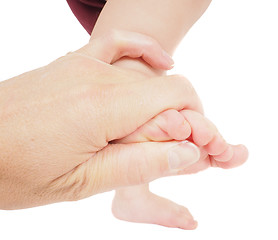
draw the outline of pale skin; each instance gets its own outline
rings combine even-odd
[[[212,166],[226,168],[236,167],[242,164],[247,158],[245,146],[239,145],[234,146],[226,143],[219,133],[214,125],[200,113],[189,110],[183,110],[179,112],[175,110],[167,110],[153,119],[130,135],[116,142],[125,143],[155,141],[164,141],[189,139],[200,147],[201,151],[201,155],[199,161],[193,165],[180,171],[179,174],[190,174],[198,172]],[[114,215],[118,218],[122,220],[137,222],[153,223],[169,227],[176,227],[189,230],[196,228],[197,224],[190,213],[186,208],[164,198],[157,196],[149,191],[148,185],[142,185],[137,187],[122,188],[117,190],[113,202],[112,210]]]
[[[91,39],[101,36],[114,29],[121,29],[143,33],[157,40],[166,51],[172,56],[176,47],[191,27],[203,13],[212,0],[166,0],[162,1],[152,0],[109,0],[102,12],[92,33]],[[152,141],[159,141],[182,140],[188,139],[192,141],[202,149],[200,161],[193,166],[180,172],[180,174],[193,173],[207,168],[210,166],[216,166],[224,168],[230,168],[241,165],[247,158],[247,149],[242,145],[233,146],[226,143],[217,130],[202,114],[190,111],[167,111],[152,120],[129,136],[116,142],[125,143]],[[113,213],[117,218],[128,221],[158,224],[169,227],[176,227],[184,229],[196,229],[197,223],[186,208],[154,194],[150,192],[147,184],[134,187],[122,188],[117,190],[113,202],[112,209]],[[123,58],[114,63],[114,65],[136,71],[147,76],[157,76],[162,75],[165,73],[152,68],[140,59],[135,59]]]
[[[114,63],[118,57],[125,56],[144,59],[151,66],[150,71],[154,73],[153,68],[167,70],[169,62],[162,53],[152,41],[144,40],[144,44],[135,44],[135,49],[126,40],[118,39],[113,33],[111,38],[97,41],[46,66],[6,81],[0,84],[0,150],[1,154],[0,159],[0,208],[5,209],[16,209],[37,206],[62,201],[76,200],[109,190],[146,183],[160,177],[185,173],[184,166],[190,166],[200,159],[200,152],[194,145],[185,143],[179,144],[175,141],[165,142],[117,143],[116,139],[121,139],[132,134],[145,123],[167,109],[174,109],[178,111],[185,109],[191,109],[197,112],[202,112],[202,107],[194,90],[188,81],[180,76],[150,78],[134,72],[107,65],[95,60],[96,58],[109,64]],[[176,158],[170,158],[178,149],[183,162],[183,169],[175,163]],[[121,43],[128,44],[127,49],[123,48],[118,52],[112,50],[122,48]],[[104,54],[99,49],[109,49]],[[116,45],[111,50],[111,43],[116,43]],[[164,97],[157,102],[157,96]],[[123,36],[117,32],[116,36]],[[91,45],[101,47],[97,49]],[[204,154],[201,150],[201,159]]]
[[[152,67],[166,70],[171,68],[172,60],[164,54],[159,44],[150,38],[136,33],[114,31],[105,36],[95,39],[82,48],[56,60],[48,65],[0,83],[0,209],[20,209],[64,201],[73,201],[118,188],[147,183],[157,178],[177,174],[186,166],[190,166],[199,160],[200,152],[194,144],[174,142],[147,142],[124,144],[114,142],[131,134],[137,129],[156,116],[168,109],[190,109],[202,112],[202,106],[196,93],[188,80],[180,76],[168,76],[151,78],[110,65],[123,56],[142,58]],[[159,95],[163,96],[162,100],[156,101]],[[150,107],[149,102],[153,103]]]

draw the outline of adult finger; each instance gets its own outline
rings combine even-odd
[[[113,30],[106,35],[98,38],[91,39],[89,44],[77,51],[77,52],[84,53],[99,60],[107,63],[112,64],[118,60],[123,57],[137,58],[141,58],[150,65],[154,68],[159,69],[168,70],[172,68],[174,63],[173,59],[162,49],[158,42],[153,39],[152,38],[142,34],[133,32]]]
[[[142,184],[147,183],[155,179],[166,176],[177,174],[179,170],[187,168],[198,161],[200,157],[200,151],[193,143],[187,142],[165,142],[161,143],[151,142],[127,144],[110,144],[105,148],[97,153],[90,159],[86,162],[80,165],[70,172],[66,174],[52,183],[51,187],[55,193],[62,196],[56,196],[66,200],[78,200],[99,193],[108,191],[122,187]]]

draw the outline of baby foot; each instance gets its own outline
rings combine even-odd
[[[202,115],[193,111],[187,110],[179,112],[175,110],[168,110],[157,116],[128,136],[120,140],[120,143],[142,142],[149,141],[159,141],[180,140],[189,139],[197,145],[201,147],[201,157],[199,161],[191,167],[180,172],[180,174],[190,173],[194,173],[207,168],[212,165],[214,166],[217,161],[222,161],[221,164],[225,164],[230,161],[239,163],[243,163],[245,158],[243,152],[238,151],[238,148],[227,144],[221,136],[214,125]],[[134,222],[158,224],[169,227],[175,227],[185,229],[196,229],[197,223],[193,218],[189,211],[184,207],[164,198],[158,196],[150,192],[147,185],[118,189],[112,204],[112,211],[115,217],[122,220]],[[233,164],[228,165],[233,167]],[[212,156],[208,155],[209,152]]]
[[[191,135],[188,139],[193,142],[200,147],[201,151],[201,156],[199,161],[193,165],[186,169],[180,171],[180,174],[186,174],[195,173],[205,169],[209,167],[220,167],[225,169],[232,168],[242,165],[246,161],[248,157],[248,152],[247,148],[243,145],[235,145],[227,144],[226,142],[220,134],[214,124],[202,115],[200,113],[190,110],[183,110],[179,113],[181,113],[191,126]]]
[[[185,229],[186,230],[194,230],[197,226],[197,222],[193,218],[188,209],[169,200],[161,197],[154,194],[149,191],[148,185],[143,185],[139,186],[131,187],[117,190],[113,201],[112,208],[113,215],[117,218],[121,220],[132,222],[141,223],[148,223],[160,225],[168,227]]]
[[[242,145],[232,145],[227,143],[223,138],[213,123],[199,113],[191,110],[183,110],[179,112],[172,109],[173,110],[168,110],[160,114],[139,128],[134,132],[121,140],[117,140],[118,143],[131,143],[151,141],[162,142],[160,141],[180,140],[184,140],[186,139],[192,142],[202,149],[202,154],[200,160],[192,166],[195,172],[203,170],[211,166],[215,167],[216,166],[223,168],[230,168],[238,166],[242,164],[246,161],[248,154],[246,147]]]

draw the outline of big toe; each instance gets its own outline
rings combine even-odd
[[[192,230],[196,229],[198,224],[197,221],[194,220],[188,209],[182,206],[178,205],[177,208],[177,210],[171,213],[172,216],[168,218],[169,223],[173,223],[173,227],[177,227],[186,230]]]

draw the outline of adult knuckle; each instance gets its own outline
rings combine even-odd
[[[176,83],[182,91],[185,91],[187,93],[195,93],[194,87],[193,86],[189,80],[185,77],[181,75],[173,75],[172,77],[172,81],[175,81]]]
[[[191,99],[193,101],[195,101],[197,99],[197,95],[194,88],[187,78],[183,77],[185,76],[175,75],[171,75],[173,76],[168,76],[166,79],[166,81],[170,81],[167,83],[171,89],[172,93],[179,99],[183,99],[183,103],[186,104],[187,104],[189,99]]]
[[[181,101],[183,105],[201,113],[203,113],[203,108],[199,97],[196,91],[191,83],[186,77],[178,75],[173,75],[170,80],[171,80],[173,84],[172,83],[176,96],[183,100]]]
[[[159,45],[157,41],[151,37],[149,36],[143,36],[145,46],[151,48],[155,46]]]
[[[108,38],[110,42],[113,45],[117,47],[117,46],[121,46],[123,42],[123,37],[121,31],[120,31],[116,29],[113,29],[109,31],[108,34]]]

